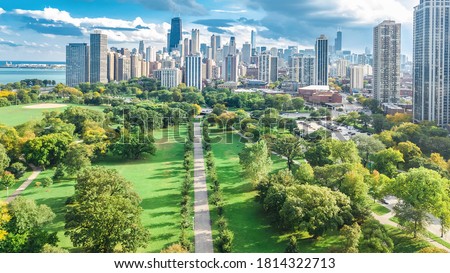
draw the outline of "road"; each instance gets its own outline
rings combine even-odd
[[[202,143],[202,137],[200,123],[196,122],[194,125],[194,194],[195,198],[194,205],[194,225],[195,247],[195,253],[214,253],[212,237],[210,214],[208,200],[208,194],[207,190],[205,166]]]
[[[39,167],[36,167],[32,164],[30,164],[30,168],[31,167],[33,171],[31,175],[28,178],[15,192],[6,199],[6,203],[10,203],[11,202],[21,194],[38,176],[41,172],[43,170]]]

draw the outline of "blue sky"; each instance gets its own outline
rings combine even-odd
[[[411,55],[412,49],[412,24],[413,8],[420,0],[277,0],[118,0],[1,0],[0,5],[0,60],[65,60],[65,45],[71,42],[89,42],[89,33],[96,29],[100,29],[109,36],[109,46],[135,48],[140,40],[161,49],[164,45],[171,18],[180,15],[183,20],[183,28],[187,33],[193,28],[200,29],[201,43],[209,43],[209,38],[213,33],[222,35],[222,40],[225,44],[231,36],[235,36],[238,46],[250,40],[250,30],[258,30],[257,44],[281,48],[290,45],[297,45],[301,48],[312,48],[317,37],[325,33],[333,45],[337,27],[342,28],[344,37],[344,48],[358,53],[363,52],[366,46],[372,47],[372,28],[386,18],[402,23],[402,49],[404,54]]]

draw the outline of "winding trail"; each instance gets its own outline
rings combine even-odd
[[[41,173],[42,169],[42,168],[34,166],[33,164],[29,164],[33,171],[32,173],[24,183],[11,195],[6,199],[6,203],[10,203],[11,202],[21,194],[38,176]]]
[[[204,160],[202,142],[202,136],[200,123],[195,121],[194,126],[194,193],[195,197],[194,206],[194,225],[195,247],[195,253],[214,253],[211,228],[210,209],[209,211],[208,194],[206,180],[205,164]]]

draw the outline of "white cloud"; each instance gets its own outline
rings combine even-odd
[[[6,13],[6,11],[2,8],[0,8],[0,15]]]
[[[316,2],[319,11],[313,14],[319,18],[322,17],[336,16],[350,19],[353,23],[361,25],[371,25],[379,23],[387,18],[402,23],[411,23],[413,15],[411,1],[399,0],[334,0],[317,0]],[[323,7],[333,7],[332,9],[328,8],[323,10]]]
[[[245,13],[248,11],[244,9],[236,10],[230,10],[214,9],[216,10],[211,10],[212,12],[221,13],[229,13],[234,14]]]
[[[9,27],[1,25],[0,26],[0,33],[8,34],[8,35],[13,33],[7,28]]]
[[[92,32],[92,29],[98,28],[105,34],[107,34],[110,41],[117,42],[134,42],[142,40],[159,43],[165,43],[166,35],[170,28],[170,24],[166,23],[159,24],[151,23],[145,23],[142,18],[138,17],[131,21],[102,17],[104,18],[88,18],[90,17],[76,18],[72,17],[69,12],[53,8],[46,8],[43,10],[28,10],[16,9],[12,11],[16,14],[26,16],[36,19],[43,19],[55,22],[61,22],[73,25],[80,28],[82,32],[86,35]],[[125,29],[136,29],[132,31],[128,31],[120,30],[120,28]],[[143,28],[137,28],[138,26]]]

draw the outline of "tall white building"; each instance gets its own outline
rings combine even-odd
[[[89,72],[90,66],[89,62],[90,62],[89,54],[90,55],[89,45],[85,43],[73,43],[66,46],[66,85],[73,87],[78,85],[81,83],[89,82],[90,73]]]
[[[265,53],[258,56],[258,66],[259,67],[258,72],[258,80],[264,81],[265,82],[270,83],[271,62],[271,55],[266,53]]]
[[[347,72],[349,65],[349,61],[344,59],[340,59],[336,61],[337,72],[337,76],[341,78],[346,78],[347,76]]]
[[[243,62],[248,65],[249,64],[250,64],[251,57],[251,53],[252,49],[251,48],[251,44],[250,44],[246,42],[243,46],[242,51],[242,62]]]
[[[191,38],[192,44],[191,53],[194,54],[200,54],[200,42],[199,29],[192,29],[192,33]]]
[[[373,63],[374,81],[373,79],[374,97],[381,103],[399,103],[400,90],[401,46],[401,25],[390,20],[385,20],[374,28],[373,59]]]
[[[357,89],[355,90],[360,90],[364,88],[364,67],[359,65],[358,65],[351,67],[350,83],[351,83],[350,87],[352,90]]]
[[[152,46],[150,46],[146,48],[146,55],[145,53],[146,61],[149,62],[155,62],[156,60],[156,49]]]
[[[107,74],[107,60],[108,44],[107,35],[99,33],[92,33],[90,36],[90,82],[93,83],[101,82],[102,83],[108,83]]]
[[[296,57],[290,57],[288,62],[289,70],[289,80],[292,81],[299,82],[300,68],[300,57],[294,56]]]
[[[450,1],[438,0],[421,0],[419,5],[414,8],[414,28],[413,35],[414,39],[413,62],[413,88],[414,96],[413,103],[414,121],[434,121],[440,126],[447,126],[450,122],[450,26]]]
[[[182,72],[181,70],[177,68],[172,68],[174,69],[164,69],[156,70],[153,72],[156,79],[160,80],[161,82],[161,87],[163,87],[169,89],[175,87],[177,87],[182,81]]]
[[[303,87],[313,85],[315,84],[316,77],[315,75],[316,71],[315,67],[316,63],[315,58],[314,56],[307,55],[303,55],[300,59],[299,74],[299,78],[300,86]]]
[[[202,90],[202,63],[201,56],[199,55],[190,55],[185,57],[185,82],[186,86],[191,87],[195,87],[199,90]]]

